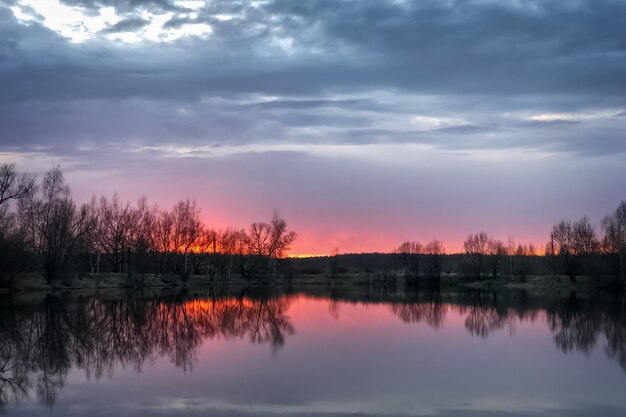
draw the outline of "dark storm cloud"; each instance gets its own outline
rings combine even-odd
[[[328,87],[354,89],[393,87],[415,92],[446,94],[473,92],[492,94],[564,92],[570,94],[577,92],[595,95],[624,95],[626,85],[623,81],[626,58],[620,55],[626,45],[626,29],[615,16],[626,14],[626,3],[610,1],[563,3],[528,2],[526,7],[513,6],[511,2],[478,3],[466,1],[374,2],[352,2],[318,1],[310,2],[274,1],[255,8],[240,2],[237,9],[225,2],[215,2],[194,21],[200,22],[222,11],[238,10],[242,17],[221,25],[233,27],[259,27],[255,37],[245,40],[249,47],[241,49],[240,39],[232,33],[218,31],[212,46],[202,40],[186,46],[185,60],[166,67],[176,71],[178,77],[161,80],[168,88],[154,90],[153,85],[135,85],[130,82],[134,67],[141,67],[141,63],[126,59],[128,67],[116,67],[114,62],[103,59],[98,63],[112,71],[109,81],[129,95],[167,95],[166,91],[174,89],[193,97],[201,93],[255,92],[312,93],[323,91]],[[286,56],[278,50],[268,49],[274,60],[266,56],[269,41],[289,37],[293,39],[294,57]],[[221,53],[244,59],[238,62],[231,62],[221,70],[209,64],[215,59],[224,63]],[[109,2],[124,11],[132,5],[146,7],[154,3],[172,5],[166,2],[126,2]],[[102,3],[82,2],[83,7],[93,6],[94,12]],[[90,75],[87,68],[78,66],[77,71]],[[111,57],[122,61],[123,50]],[[155,53],[158,46],[145,48]]]
[[[62,0],[63,3],[72,6],[78,6],[85,9],[94,11],[103,7],[113,7],[123,12],[128,12],[141,9],[174,10],[180,10],[181,8],[175,5],[173,1],[165,0]]]
[[[306,26],[319,25],[326,38],[336,44],[346,44],[356,49],[362,59],[373,57],[376,65],[372,72],[383,74],[390,83],[422,91],[445,92],[487,90],[494,93],[556,91],[620,94],[624,91],[623,79],[624,57],[616,57],[626,46],[626,28],[615,16],[626,13],[626,4],[622,2],[515,2],[431,1],[409,2],[342,2],[328,1],[306,2],[276,1],[268,7],[280,16],[298,16]],[[381,80],[374,76],[367,79]],[[389,72],[377,72],[385,68]]]
[[[211,145],[276,142],[285,143],[424,143],[447,149],[482,149],[527,148],[584,154],[608,154],[624,151],[623,116],[626,100],[626,27],[617,16],[626,15],[626,2],[602,0],[569,2],[411,1],[386,2],[321,0],[304,2],[280,0],[262,2],[210,1],[194,15],[184,3],[161,0],[62,0],[95,16],[101,7],[112,6],[123,19],[95,34],[95,39],[75,45],[36,22],[19,23],[8,8],[0,7],[0,105],[3,109],[0,139],[1,148],[41,147],[68,152],[83,143],[144,145],[148,144]],[[149,24],[142,11],[173,13],[164,28],[181,28],[190,23],[209,23],[213,30],[208,40],[188,37],[172,43],[149,42],[130,46],[102,39],[105,34],[139,30]],[[586,112],[615,109],[613,115],[586,121],[554,117],[548,120],[525,119],[536,113]],[[431,126],[411,126],[415,114],[444,120]],[[604,127],[607,118],[614,121]]]
[[[121,21],[103,30],[102,32],[106,33],[127,32],[136,30],[144,27],[150,23],[148,20],[139,18],[130,18]]]
[[[173,18],[169,20],[164,24],[164,27],[168,28],[177,29],[186,24],[193,23],[198,23],[199,21],[198,19],[186,18]]]

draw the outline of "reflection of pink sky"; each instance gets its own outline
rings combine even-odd
[[[434,328],[424,320],[406,322],[393,312],[392,304],[384,303],[343,302],[333,303],[330,299],[289,295],[284,314],[295,332],[285,336],[284,344],[274,352],[269,343],[251,343],[249,333],[235,338],[216,336],[203,338],[194,354],[193,368],[186,371],[176,367],[171,357],[164,357],[144,366],[140,375],[130,366],[117,368],[110,379],[102,378],[96,383],[85,384],[85,371],[77,368],[72,371],[59,401],[88,401],[91,406],[115,397],[119,407],[140,403],[153,407],[195,407],[207,404],[208,409],[239,409],[239,404],[259,413],[269,407],[289,413],[338,409],[346,412],[383,411],[395,406],[402,415],[413,413],[425,404],[446,408],[450,400],[467,402],[474,398],[481,398],[489,403],[513,392],[522,392],[525,406],[528,397],[539,401],[565,395],[565,404],[581,393],[596,389],[607,397],[615,395],[621,385],[607,383],[607,377],[622,383],[624,374],[601,353],[585,357],[581,354],[563,355],[555,346],[544,312],[525,312],[521,319],[512,310],[504,325],[491,331],[486,338],[468,332],[467,319],[472,309],[452,304],[440,305],[446,312],[442,327]],[[202,300],[188,302],[188,313],[220,307],[212,301]],[[574,392],[562,389],[563,380],[581,382]],[[234,298],[224,303],[238,303]],[[518,391],[510,391],[513,383]],[[244,304],[254,302],[244,298]]]
[[[392,311],[391,306],[401,304],[336,301],[325,298],[320,298],[303,295],[289,296],[289,307],[285,313],[296,329],[296,336],[304,331],[314,334],[323,334],[333,329],[350,329],[360,332],[369,330],[373,332],[387,328],[395,328],[404,326],[415,327],[423,326],[431,328],[425,319],[414,322],[405,322]],[[544,334],[548,330],[546,325],[547,319],[545,311],[529,311],[521,318],[511,309],[502,328],[494,330],[494,334],[501,332],[508,333],[512,329],[523,328],[525,333],[529,332],[537,335]],[[444,317],[441,328],[454,333],[467,334],[466,322],[473,308],[452,304],[443,303],[440,307]],[[198,305],[205,309],[211,309],[211,301],[189,301],[189,306]],[[217,305],[224,302],[236,304],[240,301],[233,299],[222,301],[217,301]],[[480,307],[473,307],[477,310],[484,310]],[[251,302],[245,298],[244,303]]]
[[[371,327],[375,325],[391,325],[396,323],[400,320],[389,308],[394,304],[386,303],[370,303],[360,302],[334,301],[324,298],[317,298],[304,295],[299,295],[292,298],[291,306],[288,311],[288,315],[294,322],[312,326],[320,326],[329,321],[332,316],[331,309],[335,309],[338,313],[336,319],[346,325],[360,327]],[[465,328],[466,319],[469,313],[469,308],[453,304],[443,303],[440,308],[445,312],[444,327],[449,328]],[[511,322],[518,324],[535,321],[543,326],[547,319],[545,311],[539,311],[530,313],[521,320],[512,310],[509,317]]]

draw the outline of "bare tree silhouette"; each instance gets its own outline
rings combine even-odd
[[[590,256],[596,252],[599,246],[599,243],[593,228],[587,217],[583,217],[579,221],[573,222],[564,220],[554,225],[551,235],[552,249],[557,256],[561,258],[564,270],[572,282],[576,282],[576,278],[581,272],[581,263],[588,260]]]

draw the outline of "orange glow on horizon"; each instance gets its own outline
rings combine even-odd
[[[391,253],[406,240],[419,242],[423,245],[435,239],[443,243],[447,255],[461,254],[465,252],[463,242],[469,233],[482,230],[471,227],[458,232],[454,230],[443,230],[439,233],[428,232],[413,234],[403,233],[399,235],[397,231],[381,232],[378,227],[348,228],[335,228],[328,226],[321,227],[308,219],[293,219],[285,215],[289,230],[297,232],[297,237],[290,250],[285,253],[286,258],[305,258],[330,256],[335,248],[342,254],[377,253]],[[527,244],[532,243],[535,247],[538,255],[543,255],[549,231],[546,231],[546,236],[521,230],[493,230],[483,229],[492,237],[501,241],[506,245],[509,234],[513,236],[516,244]],[[222,214],[206,213],[200,217],[207,228],[217,231],[229,230],[233,231],[246,230],[250,222],[245,220],[229,218]]]
[[[300,253],[296,250],[291,250],[286,256],[287,258],[296,259],[314,258],[317,257],[326,257],[333,256],[329,253],[320,252],[318,253]],[[359,254],[369,254],[373,253],[390,254],[394,253],[395,247],[378,250],[366,250],[360,251],[356,250],[352,251],[342,251],[338,253],[338,255]],[[451,245],[449,248],[444,242],[445,252],[446,255],[461,255],[465,254],[465,248],[461,245]],[[546,256],[546,250],[545,245],[533,243],[535,247],[535,256]],[[399,242],[397,246],[398,246],[403,242]],[[525,241],[524,244],[528,244]]]

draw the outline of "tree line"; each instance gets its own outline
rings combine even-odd
[[[525,281],[529,275],[554,274],[566,275],[573,284],[582,275],[597,277],[611,277],[614,283],[620,285],[626,284],[626,201],[622,201],[616,210],[603,218],[599,231],[594,227],[586,216],[576,221],[562,220],[554,225],[542,254],[533,244],[516,244],[512,238],[505,243],[492,237],[484,231],[469,234],[463,244],[464,252],[452,270],[467,280],[478,281],[506,275]],[[426,245],[413,241],[405,241],[394,250],[406,272],[416,281],[422,273],[439,280],[439,274],[433,275],[431,267],[422,268],[421,263],[433,258],[439,251],[433,250],[432,242]],[[452,259],[449,257],[441,257],[440,262]],[[441,253],[445,253],[445,249],[441,248]]]
[[[128,282],[138,284],[146,274],[167,275],[186,279],[192,274],[202,274],[214,279],[218,277],[227,278],[234,274],[246,275],[275,273],[278,260],[284,256],[297,237],[297,233],[288,229],[285,221],[276,211],[269,222],[253,222],[248,228],[216,230],[203,223],[197,203],[189,198],[179,201],[171,210],[148,204],[147,198],[142,198],[134,205],[119,200],[118,196],[93,198],[89,203],[78,205],[73,199],[60,167],[52,168],[39,179],[31,175],[17,173],[14,164],[1,164],[0,169],[0,285],[9,285],[17,275],[30,272],[43,273],[48,284],[76,275],[90,275],[96,278],[103,273],[123,273]]]
[[[31,175],[18,173],[13,164],[1,164],[0,169],[0,286],[10,286],[17,276],[32,273],[41,273],[49,284],[76,276],[90,276],[97,280],[105,273],[120,273],[128,285],[144,285],[145,276],[169,277],[186,281],[190,275],[204,275],[212,281],[227,280],[234,275],[243,276],[304,273],[313,274],[327,270],[331,277],[348,272],[383,273],[400,270],[411,284],[416,284],[423,278],[434,284],[440,283],[442,275],[459,275],[468,281],[478,281],[506,276],[524,281],[531,275],[565,275],[574,283],[579,276],[612,277],[614,284],[626,285],[626,202],[622,201],[616,210],[603,219],[599,228],[594,227],[586,216],[576,221],[562,220],[553,226],[544,249],[539,250],[532,244],[516,244],[511,237],[504,243],[483,231],[467,235],[463,254],[447,254],[442,242],[435,239],[425,244],[415,241],[405,241],[393,251],[393,260],[384,254],[340,254],[337,248],[330,257],[310,260],[287,261],[283,258],[297,237],[276,211],[269,222],[253,222],[246,228],[214,229],[203,223],[197,203],[189,198],[180,201],[169,210],[151,204],[143,197],[135,205],[120,201],[118,196],[94,198],[88,203],[79,205],[74,202],[62,172],[57,166],[38,179]]]

